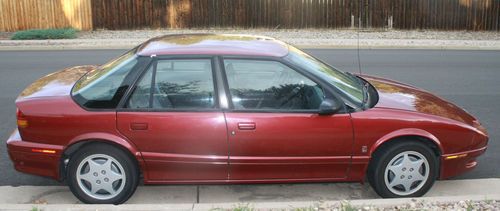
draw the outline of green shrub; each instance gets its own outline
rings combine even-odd
[[[11,38],[13,40],[35,40],[56,39],[71,39],[76,38],[76,32],[78,31],[72,28],[65,28],[63,29],[37,29],[21,31],[16,32]]]

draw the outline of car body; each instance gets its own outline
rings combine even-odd
[[[190,34],[163,36],[151,39],[105,65],[71,67],[41,78],[26,88],[16,100],[18,127],[7,141],[9,155],[17,171],[53,178],[57,180],[71,180],[70,186],[77,197],[87,203],[122,203],[128,199],[137,185],[133,183],[126,194],[105,198],[106,192],[85,194],[78,190],[92,189],[83,176],[95,168],[91,155],[103,155],[102,164],[109,160],[115,172],[132,172],[131,176],[124,174],[116,179],[126,184],[140,173],[145,184],[259,183],[364,181],[366,177],[382,197],[421,196],[430,188],[435,179],[445,179],[464,173],[477,165],[476,158],[487,150],[488,133],[475,118],[459,107],[419,88],[378,77],[343,73],[289,45],[269,37],[241,35]],[[420,180],[389,187],[398,175],[402,177],[423,176]],[[405,160],[409,166],[416,164],[419,174],[405,174]],[[110,154],[96,146],[119,150]]]

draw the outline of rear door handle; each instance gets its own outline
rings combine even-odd
[[[148,124],[146,123],[131,123],[130,125],[130,129],[133,130],[147,130],[148,128]]]
[[[256,124],[252,122],[243,122],[245,123],[241,122],[243,123],[238,123],[238,129],[241,130],[255,130],[256,128]]]

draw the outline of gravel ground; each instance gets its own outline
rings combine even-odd
[[[325,207],[325,209],[322,209],[319,207],[313,210],[364,210],[368,211],[375,210],[422,210],[442,210],[459,211],[464,210],[468,211],[479,210],[483,211],[488,210],[500,210],[500,201],[491,200],[477,201],[470,201],[448,202],[431,202],[419,201],[415,200],[415,201],[408,204],[401,205],[389,207],[363,206],[359,207],[355,206],[351,206],[349,203],[345,202],[332,207]]]
[[[432,211],[436,210],[457,211],[487,211],[500,210],[500,201],[496,200],[470,201],[446,202],[427,202],[414,199],[411,203],[391,206],[380,206],[364,205],[360,206],[352,205],[347,201],[345,201],[329,205],[321,202],[309,207],[292,207],[288,210],[301,211],[370,211],[384,211],[388,210],[409,211],[425,211],[429,210]],[[253,211],[268,210],[266,209],[255,208],[250,204],[239,204],[230,209],[219,209],[215,208],[212,210],[244,210]]]
[[[14,33],[12,32],[0,32],[0,40],[9,40],[12,36]]]
[[[249,29],[245,30],[241,29],[207,29],[203,30],[197,29],[165,30],[121,30],[117,31],[103,30],[84,32],[80,32],[78,37],[81,39],[126,39],[145,39],[161,35],[169,34],[190,33],[218,33],[241,34],[255,34],[269,36],[281,39],[357,39],[358,34],[358,30],[335,30],[305,29],[289,30]],[[452,40],[500,40],[500,32],[483,32],[461,31],[399,31],[395,30],[385,31],[365,31],[359,33],[360,39],[423,39]]]
[[[408,31],[386,30],[364,30],[359,32],[359,41],[358,38],[358,30],[308,29],[279,29],[275,30],[265,29],[161,29],[157,30],[121,30],[115,31],[107,30],[85,31],[79,32],[77,39],[49,40],[8,40],[12,33],[0,32],[0,49],[29,49],[38,48],[42,49],[49,48],[57,49],[64,48],[129,48],[143,42],[148,39],[157,36],[171,34],[194,33],[215,33],[238,34],[251,34],[268,36],[276,38],[300,47],[343,48],[406,48],[435,49],[500,50],[500,32],[489,31],[485,32],[461,31]]]
[[[148,39],[156,36],[170,34],[195,33],[216,33],[239,34],[255,34],[274,37],[280,39],[358,39],[358,30],[352,30],[315,29],[279,29],[275,30],[263,29],[168,29],[146,30],[106,30],[82,31],[78,33],[78,39]],[[384,30],[363,30],[359,32],[359,39],[421,39],[425,40],[429,39],[446,40],[500,40],[500,32],[492,31],[479,32],[473,31],[414,31]],[[0,40],[8,40],[15,33],[11,32],[0,32]]]

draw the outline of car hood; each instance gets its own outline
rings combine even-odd
[[[361,75],[361,77],[370,82],[376,89],[379,95],[379,100],[375,107],[380,108],[385,108],[405,110],[418,112],[452,119],[469,125],[473,125],[475,118],[459,107],[445,100],[419,88],[397,82],[385,79],[371,76]]]
[[[77,66],[68,68],[52,73],[41,78],[37,80],[27,87],[19,96],[17,100],[21,100],[29,98],[43,97],[64,96],[69,95],[74,84],[79,79],[85,74],[91,70],[97,68],[97,66],[89,65],[84,66]]]

